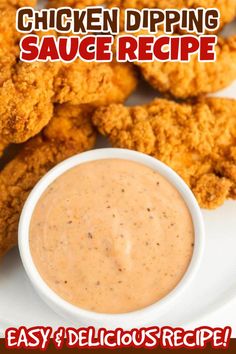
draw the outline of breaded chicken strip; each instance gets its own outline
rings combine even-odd
[[[54,8],[65,7],[77,8],[81,9],[90,6],[95,6],[104,4],[107,1],[105,0],[48,0],[47,8]]]
[[[132,65],[114,62],[110,63],[85,62],[78,60],[70,64],[64,64],[57,77],[54,84],[55,96],[55,101],[59,103],[82,104],[91,104],[95,106],[104,105],[114,102],[117,103],[124,102],[136,87],[137,83],[136,73]]]
[[[177,103],[163,99],[157,99],[147,105],[129,108],[122,105],[112,105],[98,109],[94,114],[93,122],[101,133],[108,136],[113,146],[137,150],[155,157],[170,166],[183,178],[193,191],[202,207],[211,209],[219,206],[228,198],[236,198],[236,100],[209,98],[191,103]]]
[[[43,127],[46,126],[52,117],[53,109],[53,105],[52,101],[54,94],[54,89],[53,87],[55,75],[56,75],[60,66],[56,63],[44,63],[36,62],[34,63],[19,63],[12,68],[12,77],[4,82],[0,88],[0,133],[12,142],[17,143],[23,142],[40,132]]]
[[[42,133],[25,144],[20,152],[0,173],[0,193],[1,197],[0,202],[0,256],[2,256],[10,249],[17,244],[17,230],[19,217],[24,203],[31,190],[43,175],[55,165],[65,159],[75,154],[89,149],[93,147],[95,143],[96,135],[90,121],[90,111],[87,109],[83,109],[76,106],[65,106],[57,107],[54,117],[48,126],[44,129]]]
[[[16,64],[18,55],[19,53],[19,48],[15,47],[16,46],[8,47],[1,46],[1,39],[0,41],[0,88],[6,80],[10,79],[13,73],[14,69],[14,65]]]
[[[216,47],[216,62],[199,62],[198,55],[193,55],[190,60],[190,62],[161,62],[157,61],[151,62],[135,63],[140,68],[145,79],[157,90],[162,93],[170,94],[176,98],[185,99],[189,97],[194,97],[214,92],[226,87],[236,79],[236,36],[233,36],[227,39],[219,37],[217,46]]]
[[[5,46],[9,47],[15,44],[19,39],[21,35],[16,29],[16,10],[14,7],[10,6],[1,6],[0,4],[0,14],[1,18],[0,25],[0,40],[1,46]]]
[[[58,72],[60,63],[30,63],[30,64],[19,62],[19,44],[22,34],[18,33],[15,27],[16,15],[16,8],[12,6],[2,6],[0,9],[1,22],[0,20],[0,135],[11,142],[19,143],[27,140],[38,133],[49,121],[52,118],[53,106],[52,98],[54,94],[53,88],[54,78]]]
[[[70,64],[54,63],[44,63],[40,62],[32,63],[25,63],[19,62],[19,42],[21,35],[15,31],[15,19],[16,9],[10,6],[4,8],[2,13],[3,19],[0,25],[0,134],[7,138],[10,142],[19,143],[26,141],[40,132],[48,123],[52,117],[53,107],[53,103],[91,104],[96,105],[114,102],[123,102],[136,86],[137,80],[133,68],[129,64],[103,63],[85,63],[80,60]]]
[[[124,28],[124,13],[126,9],[132,8],[140,10],[144,8],[148,8],[153,9],[157,8],[165,10],[166,9],[174,9],[195,8],[202,7],[206,9],[209,8],[218,8],[221,16],[220,21],[221,22],[220,29],[225,25],[233,20],[236,16],[236,0],[108,0],[108,7],[119,7],[121,11],[121,30],[125,29]],[[178,27],[175,31],[181,31]]]
[[[0,90],[0,134],[2,131],[3,136],[10,137],[10,141],[16,143],[20,143],[25,141],[40,132],[43,127],[47,125],[52,116],[53,106],[53,102],[60,103],[83,104],[99,105],[114,102],[123,102],[134,89],[136,87],[137,81],[134,70],[129,64],[103,63],[85,63],[80,60],[70,64],[64,64],[61,69],[61,63],[19,63],[14,66],[12,77],[4,82]]]
[[[9,6],[1,7],[0,5],[0,15],[1,19],[0,24],[0,87],[4,81],[11,77],[12,72],[12,68],[15,64],[19,53],[19,42],[21,35],[17,32],[15,24],[16,18],[16,8]]]
[[[54,94],[53,88],[54,78],[59,69],[60,64],[36,63],[28,64],[19,62],[19,42],[22,36],[16,29],[16,7],[26,5],[35,5],[35,1],[0,1],[0,14],[1,18],[0,25],[0,133],[3,139],[7,139],[10,142],[20,143],[25,141],[40,132],[43,127],[48,123],[52,116],[53,108],[52,98]]]

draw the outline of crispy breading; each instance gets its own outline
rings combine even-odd
[[[236,100],[212,98],[207,98],[190,103],[177,103],[163,99],[157,99],[145,106],[127,107],[120,105],[112,105],[98,109],[94,114],[93,121],[101,133],[108,136],[113,146],[137,150],[156,157],[174,169],[186,182],[192,189],[202,207],[212,209],[222,204],[226,198],[236,198]]]
[[[21,36],[17,31],[15,27],[15,23],[16,9],[12,7],[8,6],[9,7],[0,7],[0,15],[1,19],[0,24],[0,86],[8,79],[10,78],[12,73],[12,69],[16,62],[17,58],[19,54],[19,48],[18,44]]]
[[[153,9],[158,8],[163,10],[168,9],[172,9],[195,8],[202,7],[206,9],[209,8],[218,8],[221,16],[220,19],[220,26],[219,30],[225,25],[233,20],[236,16],[236,0],[108,0],[108,7],[119,7],[121,14],[120,16],[121,20],[121,30],[125,29],[124,28],[124,13],[126,9],[132,8],[140,10],[144,8],[148,8]],[[176,31],[181,32],[180,28],[176,28]]]
[[[91,124],[90,117],[91,114],[89,109],[76,106],[65,105],[57,107],[54,117],[48,126],[43,131],[43,132],[23,145],[23,147],[17,156],[9,163],[5,167],[0,173],[0,193],[1,197],[0,204],[0,257],[4,255],[7,251],[17,244],[17,230],[19,218],[23,205],[31,190],[42,176],[55,165],[65,159],[75,154],[89,149],[94,146],[96,138],[95,132]]]
[[[134,69],[130,64],[116,63],[117,62],[108,63],[84,62],[80,60],[78,60],[70,64],[64,64],[57,77],[54,84],[55,96],[55,101],[59,103],[82,104],[92,104],[96,106],[108,104],[112,102],[124,102],[136,87],[137,83],[136,73]]]
[[[67,7],[76,8],[82,9],[82,8],[90,6],[95,6],[104,4],[106,0],[48,0],[48,5],[47,3],[48,8],[57,8],[67,6]]]
[[[5,46],[9,47],[15,44],[19,39],[21,35],[16,29],[16,10],[15,8],[10,6],[2,7],[0,5],[0,14],[1,18],[0,25],[0,41],[1,47]]]
[[[184,99],[191,97],[194,97],[214,92],[226,87],[236,79],[236,36],[232,36],[231,38],[225,39],[221,37],[218,38],[218,43],[216,47],[216,62],[200,62],[197,55],[191,56],[190,62],[160,62],[160,61],[137,63],[136,64],[140,69],[145,79],[157,90],[162,93],[169,94],[177,98]]]
[[[5,81],[0,89],[0,132],[14,143],[20,143],[25,141],[40,132],[42,128],[48,124],[52,116],[53,110],[53,106],[52,99],[54,95],[53,85],[54,83],[54,78],[57,73],[59,66],[55,63],[44,63],[37,62],[33,63],[19,63],[14,66],[14,70],[11,78]]]
[[[0,43],[0,88],[6,80],[10,79],[13,73],[14,69],[14,65],[16,64],[18,55],[19,53],[19,48],[13,46],[9,48],[7,47],[1,47],[1,40]]]
[[[85,63],[80,60],[70,64],[54,63],[44,63],[40,62],[32,63],[19,62],[19,42],[21,35],[15,30],[15,18],[16,10],[13,6],[3,7],[2,15],[3,19],[0,25],[0,133],[14,143],[21,143],[38,134],[48,123],[52,117],[53,103],[93,104],[95,105],[104,104],[112,102],[123,102],[136,86],[137,82],[134,68],[128,64],[108,63]],[[41,37],[44,33],[36,33]]]
[[[15,24],[16,8],[12,6],[4,6],[0,8],[1,21],[0,24],[0,134],[11,142],[20,143],[25,141],[35,135],[48,123],[52,116],[53,108],[52,98],[54,94],[53,88],[54,78],[59,69],[60,63],[25,63],[19,61],[19,42],[22,36],[15,28]]]
[[[16,8],[24,7],[26,6],[35,7],[37,0],[0,0],[0,7],[7,7],[14,6]]]
[[[24,142],[41,131],[42,128],[47,125],[52,116],[53,102],[60,103],[83,104],[99,105],[114,102],[123,102],[136,87],[137,81],[134,68],[128,64],[110,63],[86,63],[79,60],[70,64],[52,63],[44,63],[40,62],[32,63],[18,63],[11,69],[12,77],[4,82],[0,88],[0,131],[6,138],[10,136],[11,142],[18,143]]]

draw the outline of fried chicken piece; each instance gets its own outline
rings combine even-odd
[[[10,79],[13,73],[13,69],[15,64],[16,64],[18,55],[19,53],[19,48],[13,46],[9,48],[7,47],[1,46],[1,40],[0,43],[0,87],[3,85],[6,80]]]
[[[0,5],[0,15],[1,19],[0,24],[0,87],[8,79],[10,78],[12,73],[12,69],[16,62],[17,58],[19,54],[19,47],[20,33],[16,30],[15,26],[16,10],[15,8],[10,6],[2,7]]]
[[[0,26],[0,39],[1,47],[3,46],[10,47],[16,43],[19,39],[21,35],[16,29],[16,23],[15,25],[16,19],[16,10],[14,7],[8,6],[4,6],[6,7],[0,5],[0,13],[1,17]]]
[[[1,17],[0,28],[0,133],[3,138],[13,143],[20,143],[25,141],[40,132],[43,127],[47,125],[52,116],[53,108],[52,98],[54,94],[53,88],[54,78],[60,67],[60,63],[25,63],[19,62],[19,42],[22,36],[16,29],[15,20],[16,22],[16,13],[17,7],[25,5],[36,5],[35,1],[0,1],[0,13]]]
[[[54,82],[54,78],[58,71],[59,67],[59,63],[44,63],[36,62],[34,63],[20,63],[14,66],[12,77],[4,82],[0,88],[0,132],[12,142],[17,143],[23,142],[40,132],[42,128],[48,124],[52,116],[53,110],[53,105],[52,101],[54,94],[53,86]]]
[[[236,0],[175,0],[108,0],[108,7],[119,7],[121,12],[120,19],[121,17],[121,30],[124,30],[124,24],[125,10],[132,8],[140,10],[144,8],[148,8],[153,9],[158,8],[163,10],[168,9],[174,9],[195,8],[202,7],[206,9],[209,8],[218,8],[221,16],[220,21],[220,29],[225,25],[233,20],[236,16]],[[177,28],[176,27],[176,31],[181,32],[181,29]]]
[[[77,106],[64,105],[57,107],[54,117],[48,126],[36,137],[24,144],[22,149],[19,153],[0,173],[0,193],[1,197],[0,204],[0,257],[17,244],[17,230],[19,218],[23,205],[32,189],[42,176],[54,166],[63,160],[75,154],[89,149],[93,147],[96,139],[96,135],[90,121],[91,111],[87,108],[83,109]]]
[[[217,46],[216,47],[216,62],[199,62],[198,55],[193,55],[190,60],[190,62],[161,62],[157,61],[151,62],[135,63],[141,70],[144,77],[153,87],[155,89],[162,93],[169,94],[177,98],[184,99],[191,97],[195,97],[209,93],[215,92],[226,87],[236,79],[236,35],[226,39],[219,37]]]
[[[14,143],[20,143],[25,141],[35,135],[48,123],[52,116],[53,108],[52,98],[54,94],[53,88],[54,78],[59,69],[60,63],[25,63],[19,62],[19,42],[22,36],[15,28],[16,12],[16,8],[5,2],[5,6],[0,7],[1,22],[0,23],[0,133],[2,137]],[[9,3],[16,6],[24,3],[19,1]],[[31,1],[32,5],[36,2]],[[25,6],[28,3],[24,2]]]
[[[127,107],[115,104],[97,109],[93,117],[93,122],[101,133],[108,136],[113,146],[121,148],[133,149],[153,156],[170,166],[182,177],[195,193],[201,207],[212,209],[221,205],[226,198],[236,198],[236,100],[213,98],[206,98],[192,103],[177,103],[163,99],[157,99],[149,104],[143,106]]]
[[[11,70],[13,73],[11,78],[5,81],[0,89],[0,132],[6,137],[10,137],[11,142],[18,143],[24,142],[41,131],[43,127],[47,125],[52,116],[53,106],[53,102],[59,103],[84,104],[101,105],[113,102],[123,102],[136,87],[137,81],[134,69],[129,64],[109,63],[86,63],[79,60],[71,64],[51,63],[18,63]]]
[[[228,197],[230,188],[231,188],[232,184],[230,180],[226,178],[222,177],[218,177],[217,175],[209,173],[200,177],[197,184],[193,189],[193,193],[194,193],[200,205],[207,209],[212,209],[213,204],[215,208],[216,201],[219,206],[223,204]]]
[[[91,104],[95,106],[104,105],[114,102],[117,103],[124,102],[136,87],[137,83],[136,73],[132,65],[114,62],[110,63],[85,62],[78,60],[70,64],[64,64],[57,77],[54,84],[55,96],[55,101],[59,103],[82,104]]]
[[[105,0],[48,0],[48,8],[54,8],[65,7],[77,8],[81,9],[86,7],[91,6],[103,5],[105,2]]]

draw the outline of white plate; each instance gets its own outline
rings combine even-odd
[[[227,303],[236,298],[236,258],[235,254],[236,246],[236,202],[229,202],[222,207],[214,211],[203,211],[206,227],[206,247],[203,261],[195,282],[191,289],[185,293],[179,301],[179,305],[174,308],[170,308],[168,313],[157,319],[156,325],[167,325],[178,326],[196,322],[204,318],[209,318],[211,312],[218,310]],[[4,331],[8,326],[22,326],[49,325],[53,327],[64,326],[69,325],[65,321],[48,308],[35,293],[23,269],[17,250],[13,250],[4,258],[0,267],[0,330]],[[141,83],[140,87],[136,93],[130,98],[128,104],[138,104],[150,101],[157,94],[145,84]],[[234,302],[227,314],[227,318],[223,318],[222,323],[235,324],[236,314],[236,302]],[[217,96],[236,98],[236,81],[232,86],[218,93]],[[100,138],[98,142],[98,147],[108,146],[107,141]],[[227,32],[236,33],[236,25],[235,23],[228,28]],[[220,325],[220,323],[213,323],[215,326]]]

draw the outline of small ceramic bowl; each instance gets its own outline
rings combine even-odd
[[[59,164],[44,176],[31,192],[26,202],[21,215],[19,226],[19,246],[22,261],[29,278],[36,291],[43,300],[57,313],[66,319],[71,324],[75,326],[93,326],[97,328],[103,327],[109,329],[120,327],[127,329],[142,327],[155,323],[160,315],[167,311],[170,305],[173,304],[185,289],[189,287],[194,278],[202,257],[204,246],[204,225],[201,211],[196,200],[188,186],[185,183],[174,171],[161,162],[156,159],[141,153],[129,150],[108,148],[104,149],[94,150],[76,155]],[[60,297],[52,290],[48,286],[41,277],[35,266],[34,261],[31,255],[29,241],[29,231],[32,215],[37,204],[41,196],[51,183],[61,175],[70,169],[80,164],[91,161],[103,159],[117,159],[130,160],[145,165],[158,172],[164,177],[179,191],[186,203],[191,214],[194,226],[195,238],[193,254],[190,264],[184,276],[178,285],[165,297],[152,305],[134,312],[118,314],[104,314],[88,311],[73,305],[69,303]]]

